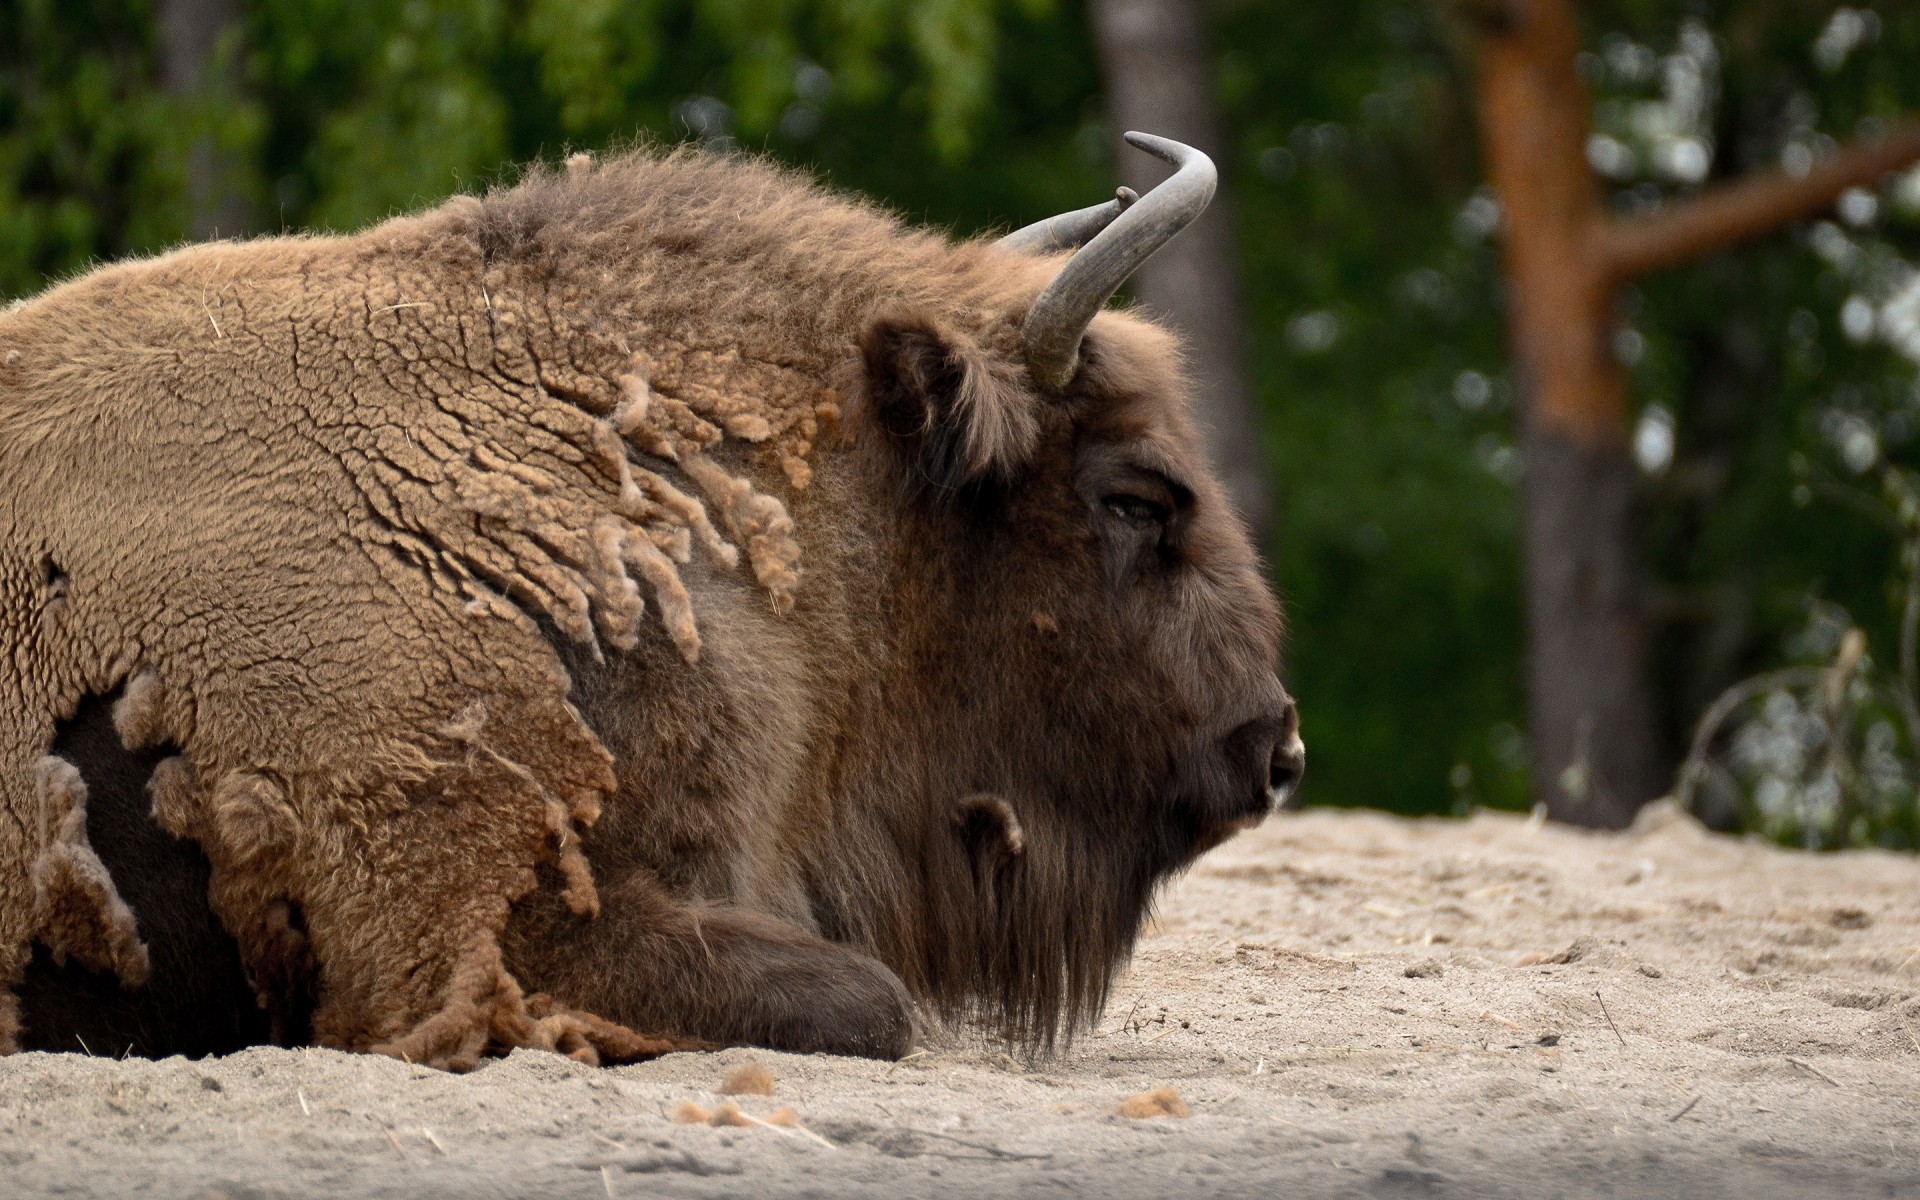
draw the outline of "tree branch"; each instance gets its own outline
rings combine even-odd
[[[1795,177],[1780,169],[1765,170],[1707,190],[1647,215],[1608,221],[1604,242],[1607,268],[1614,281],[1623,282],[1681,264],[1824,212],[1848,188],[1874,185],[1882,175],[1920,161],[1920,119],[1914,119],[1878,136],[1854,141],[1815,165],[1805,176]]]

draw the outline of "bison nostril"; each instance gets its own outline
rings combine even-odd
[[[1303,742],[1295,730],[1285,742],[1274,749],[1268,766],[1268,791],[1273,808],[1285,808],[1295,800],[1305,768],[1305,750]]]
[[[1229,734],[1220,748],[1223,753],[1213,760],[1223,772],[1216,777],[1223,789],[1219,803],[1229,807],[1232,822],[1257,821],[1272,811],[1293,803],[1305,765],[1305,753],[1293,707],[1289,702],[1284,709],[1240,725]]]

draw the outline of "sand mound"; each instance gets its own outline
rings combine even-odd
[[[10,1196],[507,1197],[1030,1195],[1731,1196],[1920,1194],[1920,861],[1872,852],[1813,858],[1709,834],[1658,809],[1627,835],[1580,834],[1489,815],[1459,824],[1320,812],[1276,821],[1214,853],[1173,891],[1097,1031],[1051,1059],[1024,1063],[957,1033],[937,1036],[910,1061],[894,1065],[737,1051],[596,1071],[546,1053],[519,1052],[463,1078],[337,1052],[257,1050],[222,1060],[148,1062],[31,1054],[0,1060],[0,1175]],[[1123,1101],[1172,1087],[1188,1116],[1121,1117]],[[771,1075],[773,1096],[716,1094],[750,1062]],[[675,1124],[688,1102],[710,1113],[736,1103],[740,1119]]]

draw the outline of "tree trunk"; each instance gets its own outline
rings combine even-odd
[[[1197,412],[1210,456],[1234,501],[1264,549],[1272,526],[1272,497],[1262,424],[1246,381],[1241,345],[1242,313],[1230,193],[1224,180],[1209,210],[1138,270],[1132,289],[1141,302],[1180,330],[1189,349],[1197,384]],[[1107,119],[1123,182],[1143,194],[1167,174],[1162,164],[1123,144],[1120,135],[1133,129],[1165,136],[1198,147],[1224,166],[1226,156],[1215,104],[1205,13],[1196,0],[1090,0],[1090,18],[1104,82]]]
[[[1625,381],[1612,352],[1615,287],[1606,256],[1606,228],[1598,187],[1585,158],[1588,100],[1575,68],[1577,45],[1573,14],[1566,0],[1510,0],[1481,27],[1480,119],[1490,176],[1504,204],[1510,340],[1521,404],[1529,713],[1535,793],[1554,818],[1582,825],[1620,827],[1662,786],[1653,707],[1644,665],[1645,625],[1635,531]]]
[[[1583,826],[1615,828],[1628,824],[1641,805],[1661,791],[1665,777],[1645,659],[1646,625],[1634,511],[1634,469],[1622,447],[1583,444],[1529,420],[1522,439],[1525,468],[1523,544],[1529,641],[1527,670],[1530,735],[1536,795],[1554,819]]]
[[[215,56],[221,34],[239,22],[238,0],[157,0],[155,11],[161,54],[162,87],[185,104],[203,101],[222,84]],[[224,161],[211,135],[202,132],[189,147],[186,168],[188,231],[196,240],[245,234],[248,213],[245,198],[234,184],[232,165]]]
[[[1577,73],[1578,31],[1570,0],[1471,0],[1479,31],[1479,117],[1489,175],[1504,204],[1509,334],[1521,408],[1529,711],[1535,794],[1555,819],[1593,826],[1621,826],[1666,783],[1646,665],[1646,624],[1634,514],[1634,470],[1628,454],[1629,410],[1625,379],[1612,353],[1617,288],[1628,279],[1672,267],[1817,214],[1849,187],[1869,186],[1920,157],[1920,120],[1847,145],[1801,176],[1770,170],[1714,187],[1640,217],[1610,219],[1585,156],[1590,101]]]

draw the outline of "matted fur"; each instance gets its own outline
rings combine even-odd
[[[648,963],[627,964],[648,937],[834,940],[869,951],[947,1013],[983,1005],[1029,1041],[1094,1012],[1161,879],[1195,851],[1195,836],[1167,829],[1104,845],[1128,804],[1162,792],[1224,721],[1285,699],[1271,675],[1279,622],[1249,546],[1197,459],[1171,340],[1120,313],[1097,319],[1083,376],[1064,400],[1036,398],[1018,352],[1019,317],[1059,264],[942,240],[765,165],[687,153],[634,154],[596,168],[585,163],[349,236],[210,245],[102,269],[0,314],[0,633],[13,653],[0,679],[0,1046],[32,940],[137,975],[137,932],[75,825],[85,799],[46,758],[58,726],[88,698],[126,689],[113,720],[127,746],[177,746],[150,783],[155,820],[206,849],[215,906],[266,1005],[317,989],[316,1039],[458,1068],[512,1044],[629,1058],[688,1042],[646,1003]],[[1208,515],[1192,536],[1199,565],[1172,628],[1091,608],[1096,543],[1058,526],[1076,511],[1074,445],[1087,436],[1145,442],[1187,471]],[[1004,488],[1024,471],[1032,481],[992,519],[1071,549],[1085,570],[1052,582],[996,567],[984,517],[954,517],[968,490]],[[1112,681],[1110,694],[1023,726],[1021,706]],[[1110,763],[1111,721],[1145,723]],[[941,707],[982,688],[990,701],[963,715]],[[954,404],[918,412],[930,387]]]

